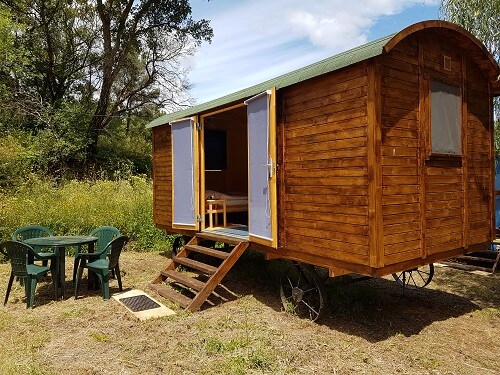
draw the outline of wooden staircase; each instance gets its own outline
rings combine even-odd
[[[485,249],[480,251],[475,252],[445,261],[440,263],[444,264],[451,267],[465,270],[470,271],[476,271],[476,270],[488,272],[493,273],[497,272],[500,266],[500,251],[494,250]]]
[[[242,240],[236,238],[213,234],[208,232],[196,234],[171,260],[150,285],[151,288],[164,297],[193,312],[198,310],[207,299],[249,245],[248,241]],[[202,246],[204,241],[222,242],[227,245],[222,249],[218,249]],[[191,258],[200,256],[195,254],[202,254],[207,263]],[[205,275],[206,282],[199,279],[199,275]],[[189,270],[189,274],[179,270],[180,265],[183,269]],[[194,277],[188,275],[194,273]]]

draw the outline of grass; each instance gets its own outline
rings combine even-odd
[[[165,236],[163,232],[155,227],[152,218],[152,183],[145,178],[137,177],[116,181],[103,180],[87,181],[78,181],[74,180],[63,182],[58,184],[33,177],[15,191],[0,193],[0,238],[8,239],[17,228],[29,224],[36,224],[48,227],[57,235],[68,235],[86,234],[98,226],[111,225],[119,228],[122,233],[133,239],[131,246],[136,250],[146,251],[170,249],[172,240],[171,236]]]
[[[138,288],[145,290],[179,313],[174,316],[139,322],[114,300],[104,302],[97,292],[82,290],[82,297],[75,301],[72,297],[57,302],[51,301],[51,286],[48,280],[38,284],[35,309],[26,310],[20,286],[16,284],[7,305],[0,310],[0,374],[76,374],[315,374],[385,374],[390,373],[433,374],[498,374],[500,341],[498,330],[500,326],[500,274],[486,276],[440,267],[428,289],[402,292],[395,282],[384,279],[375,279],[348,285],[340,278],[331,280],[327,287],[330,300],[325,318],[316,324],[283,311],[278,289],[280,261],[265,261],[254,253],[246,253],[224,279],[223,285],[232,292],[232,297],[219,305],[217,299],[210,298],[216,305],[195,313],[184,312],[150,291],[147,286],[167,261],[162,253],[128,251],[122,254],[121,265],[125,289]],[[0,295],[4,295],[8,277],[9,265],[0,263]],[[111,280],[111,291],[116,292],[116,280]],[[68,275],[72,266],[69,256],[67,261]],[[73,290],[68,279],[67,290]]]
[[[91,337],[97,341],[102,342],[106,342],[110,340],[109,336],[106,334],[102,332],[92,332],[91,335]]]

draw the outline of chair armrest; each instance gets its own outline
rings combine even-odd
[[[47,255],[41,255],[34,250],[30,245],[29,247],[29,251],[31,255],[32,255],[34,260],[45,260],[48,258],[55,257],[56,254],[55,253],[42,253]],[[49,255],[47,254],[51,254]]]

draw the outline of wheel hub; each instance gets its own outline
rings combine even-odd
[[[302,289],[298,288],[299,287],[294,287],[292,290],[292,299],[295,304],[297,304],[302,300],[303,296],[304,293],[303,293]]]

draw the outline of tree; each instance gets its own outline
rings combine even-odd
[[[10,10],[14,18],[26,25],[26,30],[19,35],[19,40],[32,54],[31,65],[32,77],[23,83],[28,87],[34,87],[40,99],[53,115],[60,109],[76,108],[79,113],[85,112],[90,114],[86,128],[87,159],[93,162],[97,151],[99,138],[112,121],[117,118],[129,119],[143,107],[153,106],[157,108],[183,105],[187,100],[186,89],[188,85],[185,72],[180,61],[186,54],[190,54],[204,41],[210,42],[213,34],[208,20],[194,21],[191,17],[191,8],[187,0],[1,0]],[[67,106],[72,102],[79,104]],[[49,126],[44,123],[41,128]]]
[[[31,64],[32,78],[28,83],[37,90],[39,95],[44,102],[55,105],[66,99],[68,93],[76,88],[71,86],[84,78],[85,71],[90,65],[98,63],[98,56],[91,54],[96,46],[99,35],[95,25],[95,17],[86,1],[78,0],[73,1],[51,0],[0,0],[8,6],[14,18],[26,26],[24,31],[17,36],[19,45],[30,51],[32,60]]]
[[[463,27],[481,40],[497,62],[500,62],[500,0],[441,0],[441,9],[442,17],[447,20]],[[500,150],[500,98],[495,98],[494,104],[496,121],[495,132],[495,145],[498,153]]]
[[[500,62],[500,21],[500,0],[441,0],[441,12],[444,19],[462,26],[481,40],[496,60]]]
[[[0,60],[0,130],[4,131],[10,126],[14,125],[17,119],[21,119],[28,113],[35,114],[40,113],[40,109],[39,102],[35,91],[23,83],[32,77],[29,68],[29,63],[31,56],[29,50],[18,42],[18,36],[25,31],[25,25],[14,20],[8,8],[5,7],[0,4],[0,56],[3,56]]]
[[[168,69],[168,63],[175,63],[179,56],[191,52],[190,47],[199,45],[203,41],[211,41],[213,33],[207,20],[193,21],[191,17],[191,8],[187,0],[125,0],[109,1],[97,0],[97,11],[101,24],[101,31],[103,40],[102,51],[101,85],[96,107],[88,129],[89,147],[89,155],[93,154],[97,146],[99,134],[109,123],[112,116],[138,108],[160,97],[159,90],[162,84],[174,88],[185,87],[182,76]]]

